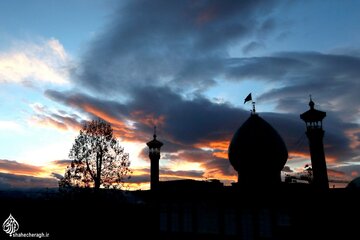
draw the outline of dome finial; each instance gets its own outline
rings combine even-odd
[[[310,99],[309,105],[311,109],[314,109],[314,106],[315,104],[312,99],[312,95],[311,94],[309,95]]]
[[[253,100],[252,104],[253,110],[252,108],[252,113],[253,115],[256,114],[255,103]]]

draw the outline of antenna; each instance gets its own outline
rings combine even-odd
[[[154,135],[153,136],[155,140],[156,138],[156,126],[154,126]]]
[[[256,102],[252,101],[252,107],[253,105],[252,114],[256,114],[255,103]]]

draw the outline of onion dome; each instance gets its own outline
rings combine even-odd
[[[243,186],[253,186],[277,184],[281,182],[280,174],[288,158],[288,152],[285,144],[282,138],[272,126],[254,112],[235,133],[230,144],[228,153],[230,162],[239,175],[239,184]]]

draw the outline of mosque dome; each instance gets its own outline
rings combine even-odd
[[[252,114],[235,133],[229,146],[228,156],[232,165],[239,175],[239,184],[245,185],[249,185],[278,183],[281,181],[280,174],[288,158],[288,154],[286,146],[282,138],[270,124],[256,114]]]

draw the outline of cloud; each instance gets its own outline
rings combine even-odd
[[[229,127],[232,126],[234,131],[237,128],[239,119],[244,118],[248,113],[226,104],[219,105],[211,102],[205,98],[200,96],[190,101],[184,99],[179,95],[167,88],[157,87],[150,87],[135,90],[133,94],[133,100],[123,104],[118,102],[101,100],[101,99],[82,94],[72,92],[64,93],[53,90],[46,90],[46,96],[55,101],[69,105],[76,109],[85,113],[89,113],[93,116],[102,118],[112,123],[114,127],[123,132],[120,136],[129,141],[135,137],[144,142],[152,135],[153,127],[153,123],[156,122],[160,125],[159,129],[164,134],[164,139],[167,139],[174,144],[188,145],[192,145],[201,139],[216,139],[220,136],[229,136],[233,131],[229,132]],[[143,120],[148,117],[152,120],[147,121]],[[132,127],[126,122],[133,122]],[[151,98],[151,105],[147,104]],[[137,131],[135,136],[134,127]],[[170,106],[178,106],[175,108]]]
[[[69,82],[69,77],[68,66],[70,59],[63,46],[57,39],[51,38],[51,39],[42,41],[38,43],[16,42],[11,50],[0,53],[0,83],[45,83],[64,84]]]
[[[330,178],[334,177],[336,178],[340,177],[344,177],[345,176],[345,172],[344,172],[337,170],[332,169],[328,169],[327,172]]]
[[[0,159],[0,172],[11,173],[16,174],[31,175],[35,176],[37,175],[41,175],[44,171],[42,167],[32,165],[9,160]]]
[[[175,171],[168,169],[161,169],[160,172],[161,175],[164,176],[178,177],[195,178],[203,178],[203,176],[204,172],[202,171],[191,170],[187,171]]]
[[[61,166],[65,167],[71,164],[72,160],[56,160],[52,161],[52,164],[59,166]]]
[[[12,174],[8,173],[4,173],[0,172],[0,188],[1,190],[5,190],[23,188],[54,188],[58,187],[58,182],[56,179],[52,178],[44,178],[29,176]]]
[[[321,103],[324,109],[328,109],[336,113],[340,117],[346,121],[352,121],[360,116],[360,111],[359,107],[360,101],[357,96],[360,89],[359,81],[360,73],[360,58],[354,55],[336,54],[330,54],[315,52],[284,52],[277,53],[272,56],[231,59],[232,64],[226,72],[228,79],[239,81],[252,79],[267,82],[276,82],[279,87],[270,90],[258,98],[259,101],[274,101],[277,105],[278,109],[289,112],[300,112],[307,100],[304,95],[308,94],[312,94],[317,103]],[[349,108],[349,102],[353,104]]]
[[[150,181],[150,175],[146,174],[142,174],[144,175],[136,175],[130,176],[132,177],[125,182],[132,183],[138,183],[136,184],[143,183],[149,183]]]
[[[32,124],[59,129],[60,130],[77,130],[81,129],[82,123],[86,120],[73,113],[68,113],[67,111],[61,110],[56,111],[48,108],[39,103],[35,103],[30,105],[30,106],[34,112],[29,121]]]
[[[346,162],[338,165],[330,166],[328,169],[328,174],[337,178],[335,179],[340,179],[349,182],[355,178],[359,176],[360,170],[360,165],[357,163],[359,162]]]
[[[233,59],[233,65],[228,71],[228,79],[239,81],[250,79],[271,83],[275,83],[280,87],[271,89],[260,96],[257,101],[266,102],[272,102],[277,105],[277,109],[283,112],[298,114],[308,110],[306,94],[312,94],[316,108],[327,112],[327,116],[324,121],[324,127],[326,131],[324,142],[326,147],[326,153],[332,157],[336,156],[343,161],[360,154],[360,147],[356,133],[359,132],[360,127],[357,120],[360,116],[360,102],[358,96],[360,89],[359,81],[360,75],[360,58],[356,56],[336,54],[329,54],[314,52],[286,52],[275,54],[269,57],[260,57]],[[280,127],[279,123],[283,124],[283,121],[271,122],[270,118],[269,120],[274,126],[279,125],[278,129],[282,132],[287,131],[292,131],[299,128]]]
[[[0,159],[0,173],[6,173],[14,175],[24,175],[34,177],[40,177],[41,179],[50,178],[54,178],[58,179],[64,173],[66,168],[71,162],[71,160],[59,160],[51,161],[47,164],[43,166],[37,166],[29,164],[19,162],[11,160]]]
[[[56,173],[51,173],[51,176],[59,180],[61,180],[63,177],[63,175]]]
[[[264,45],[260,43],[255,41],[251,41],[251,42],[245,45],[242,49],[242,51],[244,54],[248,54],[259,49],[264,48]]]
[[[93,97],[89,95],[71,92],[61,92],[53,90],[48,90],[44,93],[48,98],[71,107],[76,110],[80,111],[83,113],[87,114],[90,119],[101,118],[111,124],[114,130],[115,135],[116,135],[127,140],[132,140],[134,137],[134,135],[131,124],[126,122],[128,119],[127,117],[130,113],[128,107],[124,104],[113,101],[104,101],[100,99]],[[71,124],[75,121],[68,119],[68,123],[62,121],[63,125]]]
[[[288,166],[283,166],[285,167],[281,170],[284,172],[288,172],[287,173],[293,172],[293,170],[290,170],[292,169]]]
[[[276,29],[276,21],[269,17],[274,9],[278,7],[282,1],[215,1],[211,0],[170,2],[165,0],[156,0],[154,1],[128,1],[122,4],[115,12],[114,17],[102,34],[93,42],[84,56],[77,71],[77,79],[79,84],[99,93],[107,94],[128,94],[129,89],[140,86],[170,86],[175,89],[184,89],[203,90],[216,84],[215,78],[222,75],[224,66],[224,60],[229,56],[228,49],[235,43],[240,46],[256,35],[265,35]]]

